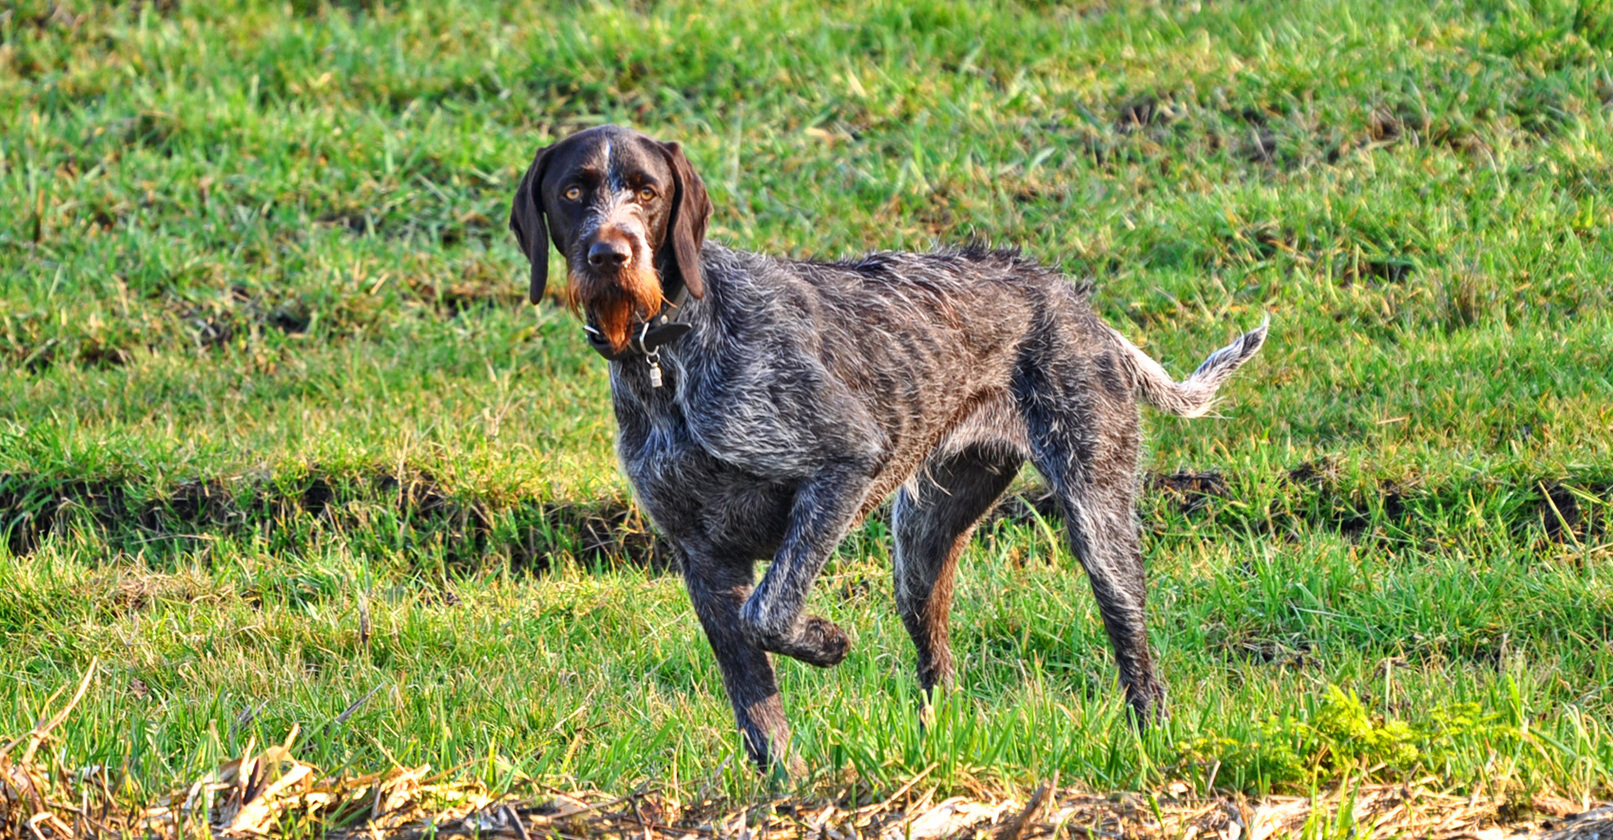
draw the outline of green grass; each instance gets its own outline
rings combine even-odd
[[[1102,626],[1080,570],[1045,522],[1021,514],[986,527],[966,558],[953,624],[961,687],[921,730],[907,640],[891,608],[888,534],[878,516],[849,540],[818,585],[812,605],[856,632],[853,655],[831,672],[782,663],[783,694],[816,788],[856,778],[884,788],[927,768],[945,785],[971,776],[1017,786],[1053,775],[1101,788],[1147,787],[1168,778],[1255,792],[1355,779],[1440,778],[1460,790],[1613,792],[1613,307],[1612,10],[1600,2],[943,3],[670,3],[10,4],[0,14],[0,227],[0,733],[21,733],[98,656],[101,672],[51,748],[65,765],[117,767],[123,795],[143,799],[193,780],[254,738],[276,742],[300,724],[305,758],[330,771],[426,762],[499,785],[523,776],[623,790],[648,779],[675,791],[754,795],[712,659],[675,577],[661,570],[615,466],[605,370],[561,307],[524,307],[524,262],[503,228],[510,192],[536,147],[576,127],[614,120],[684,144],[717,204],[711,236],[760,251],[831,256],[984,236],[1096,279],[1101,314],[1179,373],[1269,310],[1274,338],[1227,390],[1222,419],[1148,418],[1150,474],[1197,473],[1185,495],[1156,480],[1143,504],[1154,638],[1175,716],[1141,739],[1125,723]]]

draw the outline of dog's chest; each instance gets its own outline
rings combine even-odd
[[[613,400],[618,423],[618,454],[624,471],[642,507],[667,535],[687,543],[747,553],[770,554],[784,528],[795,484],[751,474],[710,453],[693,433],[671,387],[645,390],[638,381],[623,382],[620,375],[613,377]]]

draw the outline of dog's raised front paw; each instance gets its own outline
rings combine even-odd
[[[843,661],[849,652],[850,640],[844,631],[831,621],[818,616],[806,616],[799,626],[796,637],[800,652],[788,654],[802,661],[815,666],[825,668],[834,666]]]
[[[817,667],[826,668],[839,664],[849,652],[850,640],[844,631],[832,622],[821,617],[808,615],[798,620],[787,633],[778,635],[763,635],[752,632],[755,643],[764,650],[783,656],[787,656]]]

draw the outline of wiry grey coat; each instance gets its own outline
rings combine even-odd
[[[566,258],[588,314],[621,315],[620,300],[659,301],[654,288],[686,287],[695,296],[669,314],[692,330],[657,352],[664,383],[656,388],[651,360],[613,343],[610,372],[621,462],[643,508],[677,548],[690,598],[712,645],[748,751],[759,764],[789,763],[789,740],[768,651],[826,667],[843,660],[850,642],[836,625],[802,610],[811,585],[845,533],[893,492],[896,607],[917,648],[920,684],[927,691],[953,679],[947,625],[956,561],[976,525],[1028,460],[1046,478],[1065,515],[1072,550],[1090,576],[1128,700],[1142,721],[1159,712],[1165,692],[1154,672],[1145,632],[1145,586],[1135,510],[1139,398],[1169,412],[1193,416],[1207,410],[1219,384],[1261,348],[1265,324],[1217,352],[1181,384],[1094,315],[1086,287],[1011,251],[971,248],[923,254],[880,253],[844,263],[788,260],[737,251],[703,240],[710,203],[679,147],[608,125],[580,133],[541,151],[517,193],[511,225],[532,263],[532,298],[543,295],[549,238]],[[772,561],[759,584],[754,575],[760,560]]]
[[[740,724],[758,761],[786,747],[787,734],[769,661],[740,628],[754,626],[806,661],[830,665],[845,655],[846,639],[827,622],[799,615],[810,585],[846,531],[895,491],[896,595],[901,616],[917,647],[922,688],[951,681],[947,621],[954,565],[975,524],[990,509],[1028,458],[1045,477],[1063,506],[1075,554],[1090,574],[1131,704],[1145,715],[1155,711],[1164,691],[1153,673],[1144,627],[1144,577],[1134,517],[1138,442],[1137,395],[1175,414],[1206,411],[1217,384],[1261,346],[1263,327],[1219,352],[1185,383],[1174,383],[1153,361],[1098,319],[1087,304],[1088,289],[1013,253],[975,248],[926,254],[877,254],[843,264],[780,260],[706,244],[702,257],[707,295],[681,314],[694,331],[661,353],[667,387],[650,388],[647,363],[632,358],[610,366],[621,461],[647,513],[683,551],[691,595],[719,657]],[[751,594],[755,560],[778,556],[775,568]]]

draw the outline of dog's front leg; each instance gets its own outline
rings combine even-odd
[[[742,626],[761,648],[820,667],[831,667],[843,660],[849,649],[849,639],[839,627],[823,617],[802,614],[805,600],[814,580],[855,519],[872,484],[871,470],[855,463],[840,463],[822,470],[799,486],[792,506],[787,529],[773,562],[740,612]]]
[[[790,752],[790,729],[785,718],[773,670],[766,653],[743,631],[739,617],[741,606],[752,591],[753,565],[750,561],[737,562],[708,553],[684,551],[683,571],[687,590],[721,670],[724,684],[749,756],[764,771],[778,769],[799,776],[802,763]]]

